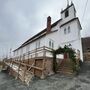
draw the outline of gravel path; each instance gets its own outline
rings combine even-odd
[[[84,64],[80,73],[77,77],[72,76],[74,77],[66,76],[58,74],[45,78],[47,79],[41,80],[37,78],[34,78],[32,82],[31,81],[30,86],[28,86],[24,85],[21,81],[17,80],[15,80],[15,78],[5,73],[1,72],[0,73],[0,90],[90,90],[90,61],[88,64],[88,62]]]

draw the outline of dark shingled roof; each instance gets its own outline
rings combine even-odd
[[[29,39],[25,42],[18,48],[13,51],[15,51],[19,49],[32,42],[38,39],[39,38],[40,38],[46,35],[47,31],[47,28],[46,28],[40,32]],[[52,28],[58,24],[58,22],[62,20],[63,19],[59,19],[59,20],[52,24],[51,27]],[[51,31],[51,33],[52,33],[52,32]]]
[[[46,28],[40,32],[29,39],[25,42],[18,48],[13,51],[15,51],[19,49],[32,42],[46,35],[47,33],[47,28]],[[72,22],[72,21],[77,19],[80,25],[81,30],[82,28],[78,18],[75,18],[65,23],[60,26],[61,27],[65,25],[70,22]],[[63,19],[59,19],[59,20],[52,24],[51,27],[52,28],[58,24],[58,22],[62,20]],[[72,4],[67,7],[67,8],[60,12],[62,13],[72,6],[74,6],[73,2]],[[52,33],[52,32],[53,31],[49,32]],[[75,9],[75,8],[74,7],[74,9]],[[76,13],[76,10],[75,11]]]

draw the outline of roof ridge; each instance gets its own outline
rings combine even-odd
[[[27,43],[31,40],[38,36],[39,35],[44,33],[45,31],[46,33],[47,28],[44,29],[38,33],[34,35],[26,41],[18,48],[13,51],[15,51],[21,48],[22,46],[23,48],[23,44],[24,46],[26,42]],[[51,28],[52,28],[58,24],[58,22],[62,20],[63,19],[60,19],[58,20],[52,24],[51,23]]]

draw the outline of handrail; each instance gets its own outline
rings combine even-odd
[[[29,55],[33,55],[37,53],[44,52],[42,53],[47,52],[51,52],[52,50],[53,49],[45,46],[42,47],[38,48],[37,48],[33,50],[27,52],[22,55],[15,57],[13,58],[19,59],[21,56],[21,58],[24,57],[25,59],[25,56]]]
[[[14,62],[16,60],[17,60],[21,61],[19,60],[24,60],[26,57],[26,55],[29,60],[30,58],[28,57],[41,53],[42,51],[43,55],[43,56],[47,56],[46,55],[47,52],[51,52],[52,50],[53,49],[45,46],[35,49],[23,54],[24,55],[20,55],[12,58]],[[7,59],[6,62],[10,61],[12,60]],[[37,57],[36,55],[35,57]]]

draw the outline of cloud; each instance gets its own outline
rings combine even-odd
[[[37,33],[42,30],[46,27],[46,20],[49,15],[52,17],[52,22],[54,22],[60,18],[61,17],[60,14],[61,9],[66,7],[66,2],[67,0],[35,0],[0,0],[0,54],[2,56],[4,52],[6,55],[6,52],[9,53],[9,49],[12,48],[14,49],[19,46],[25,41]],[[90,5],[89,7],[90,2],[88,2],[88,4],[84,19],[82,26],[83,28],[82,32],[82,36],[90,36],[89,30],[90,26],[90,12],[89,14]],[[83,1],[83,2],[80,0],[77,2],[77,0],[73,0],[74,3],[77,11],[77,15],[80,19],[80,21],[82,20],[83,12],[84,12],[84,8],[86,1],[86,0]]]

